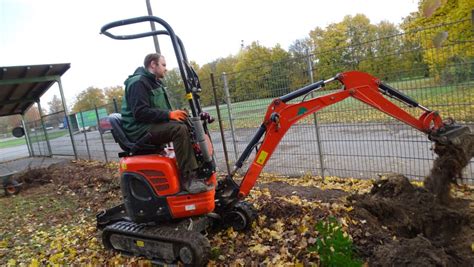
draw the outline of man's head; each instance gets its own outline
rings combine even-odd
[[[151,53],[146,56],[144,60],[144,66],[150,73],[154,74],[157,79],[161,79],[164,78],[167,71],[166,66],[166,62],[165,58],[161,55],[157,53]]]

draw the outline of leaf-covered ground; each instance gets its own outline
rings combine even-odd
[[[247,200],[255,205],[258,211],[258,218],[250,230],[242,233],[231,229],[207,233],[212,249],[212,261],[208,264],[220,266],[234,264],[251,265],[319,265],[321,255],[309,249],[318,241],[319,234],[315,227],[317,223],[334,216],[341,226],[344,234],[352,238],[357,257],[373,266],[396,265],[447,265],[474,264],[472,242],[474,238],[472,188],[464,185],[453,189],[453,196],[458,200],[448,205],[439,205],[430,193],[416,185],[405,182],[406,178],[396,175],[385,177],[376,182],[369,180],[344,179],[330,177],[323,181],[319,178],[309,176],[290,178],[262,175]],[[100,240],[100,232],[95,229],[95,214],[120,202],[120,191],[116,164],[107,165],[97,162],[80,161],[59,165],[53,165],[48,168],[31,170],[16,177],[23,181],[25,186],[20,194],[12,197],[0,197],[0,265],[49,265],[58,264],[67,265],[76,264],[145,266],[152,264],[144,259],[124,256],[104,249]],[[420,257],[426,261],[417,261]]]

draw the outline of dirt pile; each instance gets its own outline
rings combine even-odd
[[[107,164],[95,161],[70,161],[70,162],[54,164],[46,168],[42,168],[30,169],[18,174],[15,178],[18,181],[23,183],[22,188],[22,194],[26,194],[28,190],[48,184],[54,184],[57,195],[66,194],[77,194],[83,201],[78,205],[82,208],[94,211],[98,211],[107,207],[104,203],[117,200],[118,201],[120,194],[120,187],[118,175],[118,167],[113,164]]]
[[[474,258],[471,249],[471,242],[474,237],[474,219],[472,210],[467,202],[459,200],[452,202],[450,206],[443,205],[436,201],[435,196],[424,188],[414,187],[403,175],[390,175],[384,179],[377,181],[369,194],[352,196],[348,198],[354,204],[354,210],[350,215],[355,221],[362,222],[350,228],[357,248],[362,255],[368,258],[369,266],[404,266],[408,265],[419,266],[471,266],[474,262]]]
[[[92,186],[113,181],[118,177],[117,170],[114,166],[107,166],[107,164],[94,161],[72,161],[70,162],[53,164],[46,168],[29,169],[17,175],[16,179],[24,184],[24,189],[40,186],[48,183],[52,183],[61,186],[66,186],[73,191],[84,186]]]
[[[425,188],[413,186],[406,177],[398,174],[389,175],[374,183],[373,187],[370,193],[362,195],[352,195],[348,199],[355,206],[350,215],[354,222],[350,230],[359,253],[368,259],[369,266],[474,266],[474,256],[471,246],[474,235],[474,220],[473,203],[467,200],[453,199],[450,195],[451,185],[456,183],[458,179],[462,179],[462,170],[467,165],[474,154],[474,135],[469,133],[458,137],[451,145],[436,144],[434,150],[438,155],[430,174],[424,181]]]

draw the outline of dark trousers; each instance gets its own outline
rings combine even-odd
[[[151,125],[150,132],[152,137],[150,142],[157,145],[165,144],[173,141],[173,145],[175,152],[178,165],[181,174],[187,175],[193,170],[197,169],[198,167],[191,141],[189,131],[187,127],[184,123],[176,121],[171,121]]]

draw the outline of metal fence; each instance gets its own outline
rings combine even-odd
[[[474,40],[467,40],[463,36],[449,35],[449,41],[440,46],[412,45],[387,47],[382,51],[362,56],[354,51],[373,49],[375,43],[403,43],[407,40],[417,40],[417,45],[432,40],[438,32],[448,32],[464,23],[471,24],[469,19],[412,32],[400,34],[316,54],[304,55],[282,62],[277,62],[241,72],[222,74],[216,81],[219,92],[220,106],[229,156],[230,164],[236,161],[262,121],[268,105],[275,98],[321,79],[327,79],[339,72],[351,70],[367,71],[415,99],[424,106],[439,111],[443,118],[452,117],[461,123],[472,127],[474,123],[474,56],[464,56],[460,51],[474,51]],[[295,125],[286,134],[264,170],[271,173],[294,176],[310,173],[314,175],[365,178],[375,177],[378,173],[397,172],[414,179],[421,179],[429,173],[435,155],[430,148],[432,144],[424,134],[354,99],[348,99],[338,104],[326,108]],[[102,133],[95,128],[83,129],[73,127],[74,123],[65,121],[66,115],[62,112],[43,116],[42,121],[26,122],[29,154],[36,156],[60,156],[109,161],[116,161],[120,149],[108,132]],[[210,125],[219,171],[225,171],[225,161],[217,122]],[[99,122],[101,109],[106,109],[108,114],[117,109],[113,102],[103,107],[96,107],[96,126]],[[463,173],[471,184],[474,177],[474,165],[472,161]],[[330,62],[327,58],[342,53],[346,54],[345,62]],[[209,80],[202,77],[203,94],[212,94]],[[305,98],[327,94],[338,89],[330,87]],[[211,105],[204,109],[215,115],[215,107]],[[84,120],[79,113],[74,115],[78,121]],[[258,73],[258,79],[246,79],[254,74]],[[416,111],[400,106],[416,116]],[[65,123],[71,127],[64,128]]]
[[[355,45],[296,58],[283,62],[278,62],[237,73],[226,73],[217,82],[219,88],[224,88],[221,109],[225,123],[227,147],[230,151],[230,157],[234,162],[243,150],[262,120],[268,106],[274,98],[295,90],[318,80],[330,78],[340,72],[351,70],[365,71],[370,73],[417,100],[421,104],[433,110],[439,111],[443,118],[451,117],[465,125],[474,126],[474,40],[466,38],[465,33],[457,33],[451,29],[472,25],[472,20],[462,20],[402,34],[395,35]],[[413,179],[423,179],[429,172],[435,155],[431,148],[432,144],[424,134],[354,99],[348,99],[342,102],[327,108],[291,128],[287,133],[265,168],[265,171],[289,175],[299,175],[310,172],[314,175],[364,178],[374,177],[379,173],[395,172],[404,174]],[[421,45],[435,40],[440,33],[449,33],[449,40],[441,44]],[[376,43],[385,43],[384,50],[377,53],[367,53],[363,56],[356,51],[373,51]],[[464,177],[471,181],[474,177],[474,164],[471,162],[464,172]],[[327,59],[339,54],[346,54],[345,61],[333,61]],[[246,82],[242,77],[255,75],[256,72],[261,79]],[[400,105],[404,109],[417,117],[422,114]],[[314,97],[332,92],[332,90],[326,90],[310,96]],[[264,93],[252,88],[272,88]],[[220,144],[215,144],[216,150],[221,148]],[[389,46],[394,43],[406,45]],[[204,80],[202,84],[211,83]],[[408,39],[412,45],[406,44]]]

